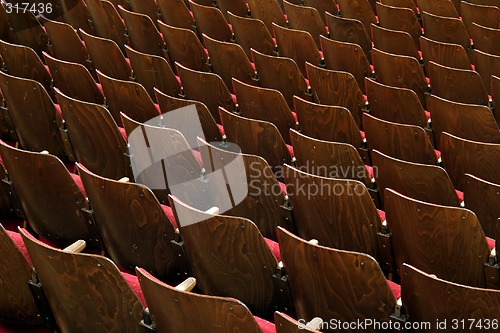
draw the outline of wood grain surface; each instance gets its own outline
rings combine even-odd
[[[371,60],[370,51],[372,46],[371,41],[371,37],[365,29],[363,25],[359,20],[351,19],[334,15],[331,13],[326,13],[326,19],[327,25],[329,29],[331,39],[343,42],[347,42],[356,44],[360,45],[368,59]]]
[[[275,51],[275,43],[269,31],[262,21],[252,18],[244,16],[242,17],[231,14],[233,13],[228,13],[228,19],[234,33],[236,42],[242,47],[249,59],[251,59],[251,49],[261,52],[268,55],[272,55]],[[233,3],[238,3],[238,1],[231,0],[227,0],[224,2]]]

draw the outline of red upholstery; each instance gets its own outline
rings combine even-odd
[[[17,232],[7,230],[7,233],[17,246],[21,252],[27,259],[30,263],[31,265],[31,260],[28,252],[20,234]],[[1,333],[1,329],[0,331]]]
[[[195,150],[192,150],[194,156],[200,165],[203,165],[202,157],[200,152]]]
[[[441,158],[441,152],[440,151],[435,149],[434,151],[435,151],[436,156],[438,159]]]
[[[384,211],[377,209],[378,213],[380,217],[381,221],[385,221],[386,219],[386,215],[385,211]]]
[[[287,195],[287,191],[286,184],[281,182],[279,182],[279,184],[284,195]]]
[[[458,197],[460,202],[463,202],[464,200],[464,193],[462,191],[456,190],[455,191]]]
[[[73,173],[70,173],[70,174],[75,182],[78,186],[79,188],[86,197],[87,195],[85,189],[81,180],[80,176]]]
[[[118,127],[119,130],[123,137],[127,142],[128,138],[126,131],[123,127]]]
[[[491,239],[493,238],[486,237],[487,242],[490,250],[494,249],[496,244],[496,243],[495,239]]]
[[[141,288],[137,277],[134,275],[132,275],[122,271],[121,273],[124,278],[131,288],[136,294],[141,301],[144,306],[146,307],[147,305]]]
[[[286,145],[289,152],[292,158],[293,156],[294,158],[294,153],[293,146],[286,144],[288,145]]]
[[[276,257],[277,261],[281,261],[281,255],[279,245],[279,243],[272,240],[264,237],[264,239],[274,256]]]
[[[360,130],[360,134],[363,140],[366,139],[365,132]]]
[[[173,224],[174,228],[178,228],[178,224],[175,218],[175,216],[171,207],[162,204],[161,206],[166,214]]]
[[[366,165],[365,166],[365,167],[367,171],[370,178],[370,179],[374,178],[374,170],[372,166]]]
[[[424,111],[427,118],[428,119],[432,118],[431,117],[431,115],[429,111]]]
[[[389,280],[387,280],[388,283],[396,299],[399,299],[401,296],[401,286]]]
[[[254,316],[255,319],[259,326],[262,330],[263,333],[275,333],[276,331],[275,325],[272,323],[268,321],[258,317]]]
[[[52,333],[53,331],[49,329],[42,326],[24,326],[8,324],[0,322],[0,333]]]
[[[222,125],[218,124],[217,125],[218,127],[220,132],[221,132],[222,135],[226,134],[225,133],[224,127]]]
[[[292,115],[296,123],[297,121],[298,123],[298,120],[296,112],[292,111]]]
[[[12,217],[10,218],[2,218],[0,222],[6,230],[16,232],[19,226],[22,227],[24,226],[24,220],[19,218]]]

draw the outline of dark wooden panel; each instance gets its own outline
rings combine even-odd
[[[218,0],[217,5],[221,11],[228,22],[229,22],[231,15],[228,13],[235,14],[232,16],[244,17],[248,16],[249,12],[249,10],[247,6],[246,1],[242,0]]]
[[[459,18],[439,16],[425,12],[421,12],[422,19],[424,28],[425,36],[429,38],[440,42],[458,44],[462,46],[466,51],[471,47],[471,41],[463,23]]]
[[[158,20],[162,19],[161,18],[160,10],[156,0],[129,0],[131,10],[134,12],[146,15],[150,18],[153,23],[158,27],[159,25]]]
[[[385,206],[388,225],[392,236],[392,242],[398,271],[404,263],[412,265],[444,279],[454,282],[476,287],[485,287],[484,263],[488,260],[489,250],[484,234],[476,217],[471,211],[461,208],[442,206],[427,203],[409,198],[389,189],[385,190]],[[451,249],[460,249],[460,255],[455,254]]]
[[[426,12],[431,14],[440,16],[447,17],[459,18],[459,15],[452,1],[453,0],[417,0],[417,4],[419,8],[420,12]]]
[[[416,17],[419,13],[415,0],[384,0],[383,4],[387,6],[412,9],[411,10],[415,13]],[[378,11],[378,6],[377,9]]]
[[[377,22],[374,12],[370,5],[369,1],[365,0],[337,0],[340,8],[340,13],[342,17],[344,17],[361,21],[366,31],[370,31],[370,24]]]
[[[371,58],[369,57],[372,46],[371,41],[371,37],[365,29],[362,23],[358,20],[350,19],[326,13],[326,19],[331,39],[343,42],[347,42],[357,44],[362,48],[366,55],[371,61]]]
[[[204,34],[216,40],[221,41],[230,42],[232,38],[232,32],[225,19],[222,13],[218,8],[211,6],[205,6],[195,3],[197,2],[190,1],[190,8],[194,16],[196,22],[196,26],[198,31],[200,35]]]
[[[465,50],[461,45],[438,42],[422,36],[420,38],[420,44],[424,61],[425,67],[428,71],[430,61],[449,67],[460,69],[469,70],[471,69],[471,63]]]
[[[194,19],[191,15],[188,8],[186,3],[182,0],[157,0],[158,6],[160,10],[161,14],[162,21],[171,26],[192,30],[196,32]]]
[[[418,48],[419,38],[422,33],[421,26],[417,18],[417,14],[412,10],[407,8],[393,7],[390,5],[386,5],[385,0],[383,5],[381,2],[376,4],[378,19],[379,17],[380,26],[387,29],[403,31],[409,33],[412,37]]]
[[[228,15],[228,19],[232,27],[235,37],[236,42],[243,48],[248,58],[251,59],[251,53],[250,49],[252,49],[265,54],[271,55],[275,53],[275,43],[269,31],[262,21],[253,18],[236,16],[230,13]],[[233,0],[226,1],[233,3]]]
[[[385,52],[397,55],[402,55],[412,57],[419,61],[420,61],[420,56],[418,52],[417,47],[414,42],[410,34],[406,32],[402,31],[388,29],[372,24],[371,27],[372,38],[375,48]]]
[[[320,332],[306,327],[306,322],[300,322],[289,316],[283,313],[276,311],[274,315],[274,320],[276,327],[276,333],[289,333],[312,332]]]
[[[276,0],[247,0],[252,16],[253,17],[262,21],[266,26],[269,31],[272,31],[273,29],[272,23],[275,23],[281,26],[286,26],[286,20],[284,14],[282,10],[279,6]]]
[[[485,86],[489,89],[491,81],[491,76],[493,75],[500,76],[500,55],[493,55],[483,52],[479,50],[474,50],[473,55],[473,59],[476,71],[480,74]]]
[[[74,29],[78,30],[80,28],[90,33],[94,33],[93,26],[92,28],[89,21],[90,15],[87,6],[83,0],[59,0],[59,8],[62,14],[63,21],[71,25]]]
[[[500,8],[493,6],[488,6],[478,5],[468,2],[463,1],[461,4],[461,8],[462,20],[470,36],[473,30],[473,21],[477,24],[482,26],[496,29],[500,29]]]
[[[21,10],[13,10],[8,14],[8,18],[18,44],[24,45],[34,50],[38,56],[41,56],[42,51],[46,51],[48,38],[46,33],[41,25],[32,12],[28,10],[25,11]],[[53,7],[53,11],[57,10],[54,5]]]
[[[337,4],[336,0],[304,0],[303,2],[305,6],[307,6],[315,8],[319,13],[322,19],[326,26],[326,12],[333,14],[337,14],[338,11]]]
[[[473,22],[472,33],[472,37],[474,41],[474,45],[475,49],[477,49],[487,53],[496,55],[500,55],[500,44],[497,42],[500,37],[500,29],[493,29],[481,26]]]
[[[495,117],[498,125],[500,126],[500,77],[494,76],[492,76],[491,81],[491,95],[495,106],[494,111]]]
[[[288,27],[292,29],[301,30],[309,32],[313,38],[315,42],[317,47],[320,48],[320,35],[328,36],[326,28],[324,23],[321,17],[316,9],[311,7],[297,5],[286,2],[284,2],[284,6],[287,17],[288,23]]]

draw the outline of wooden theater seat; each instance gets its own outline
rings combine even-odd
[[[467,209],[437,205],[416,200],[400,194],[392,189],[385,189],[385,204],[388,227],[392,235],[392,243],[398,271],[402,274],[401,269],[404,263],[411,265],[435,275],[439,278],[474,287],[486,287],[484,264],[488,261],[489,249],[485,236],[475,215]],[[453,251],[449,251],[451,245],[455,250],[460,248],[460,255],[456,255]]]
[[[386,280],[377,262],[370,256],[362,253],[338,250],[319,245],[314,245],[297,237],[283,229],[279,227],[278,234],[284,265],[288,275],[288,281],[293,298],[297,316],[307,321],[311,320],[315,317],[335,319],[344,322],[354,322],[368,318],[380,321],[389,321],[389,317],[393,312],[396,301],[399,296],[399,286]],[[335,328],[322,330],[326,332],[335,332]],[[367,326],[365,332],[376,332]]]
[[[484,318],[491,318],[491,321],[497,321],[500,317],[497,310],[500,305],[500,293],[498,290],[477,288],[463,284],[454,283],[450,281],[435,276],[408,264],[402,265],[402,279],[401,283],[403,306],[406,313],[410,316],[412,322],[423,322],[427,321],[434,323],[447,321],[460,323],[463,321],[468,323],[478,321]]]
[[[480,75],[483,80],[485,87],[490,87],[491,80],[492,75],[500,76],[500,55],[492,55],[476,49],[473,53],[473,58],[475,69]]]
[[[295,30],[282,27],[273,22],[273,29],[278,48],[279,55],[293,59],[299,67],[303,75],[306,76],[306,62],[318,66],[323,62],[322,56],[310,33],[300,30]]]
[[[86,196],[79,177],[69,173],[63,163],[55,156],[43,153],[26,151],[12,147],[0,141],[0,153],[3,162],[8,172],[8,176],[23,208],[26,220],[34,231],[40,236],[62,246],[66,246],[80,239],[95,247],[102,247],[101,240],[88,203],[85,198]]]
[[[42,51],[47,51],[47,44],[48,38],[46,33],[41,24],[35,16],[35,13],[29,10],[16,9],[8,10],[6,7],[5,10],[9,25],[14,36],[14,41],[19,44],[30,48],[34,50],[38,56],[41,56]],[[56,6],[52,6],[54,14],[57,10]],[[2,11],[5,9],[2,5]]]
[[[180,28],[194,30],[192,31],[197,32],[194,18],[190,12],[188,6],[188,2],[183,0],[156,0],[161,14],[161,20],[168,25],[171,26]]]
[[[384,0],[383,3],[384,5],[394,7],[402,8],[406,8],[410,9],[414,12],[417,17],[419,13],[417,6],[416,1],[412,0]],[[376,9],[378,10],[378,6]]]
[[[385,85],[371,79],[365,79],[366,91],[370,105],[370,114],[377,118],[396,123],[419,126],[425,129],[428,128],[428,119],[417,95],[413,90]]]
[[[226,19],[229,23],[231,15],[239,17],[245,17],[249,16],[249,10],[247,4],[245,0],[217,0],[216,4],[220,10],[223,14]],[[233,28],[234,30],[234,25]]]
[[[493,101],[493,102],[495,106],[494,112],[497,123],[500,127],[500,77],[498,76],[494,76],[494,74],[491,78],[491,93]]]
[[[90,23],[90,15],[86,3],[82,0],[60,0],[59,3],[59,8],[62,14],[63,21],[69,24],[76,30],[81,28],[94,34],[93,28]]]
[[[148,16],[154,24],[158,27],[157,23],[161,16],[159,7],[156,0],[128,0],[130,9],[126,8],[128,10],[141,14]]]
[[[268,55],[272,55],[276,53],[276,46],[271,34],[262,21],[253,18],[236,16],[230,11],[227,16],[232,27],[236,42],[242,47],[249,59],[252,57],[251,50],[252,49]],[[231,2],[234,0],[230,0],[227,2]]]
[[[44,244],[31,235],[25,229],[20,230],[25,244],[36,271],[37,276],[43,286],[43,291],[46,296],[58,326],[61,331],[83,332],[88,331],[96,332],[117,330],[131,332],[144,332],[139,323],[143,317],[144,306],[116,265],[110,259],[96,255],[75,253],[57,249]]]
[[[176,63],[176,62],[188,68],[195,70],[207,72],[210,68],[209,64],[208,55],[197,36],[192,30],[171,26],[159,21],[158,20],[159,28],[165,41],[172,64]]]
[[[366,101],[353,75],[346,72],[334,71],[321,68],[306,62],[307,74],[315,99],[321,104],[345,107],[350,111],[357,125],[361,126],[361,117]]]
[[[422,68],[419,63],[415,58],[387,53],[374,48],[372,51],[373,61],[378,82],[387,85],[402,88],[412,89],[417,95],[423,107],[426,108],[426,99],[425,94],[430,90],[428,85]]]
[[[473,23],[472,32],[471,34],[474,41],[474,45],[475,49],[480,50],[487,53],[495,55],[500,56],[500,45],[496,42],[500,36],[500,29],[494,29],[486,27]]]
[[[57,91],[57,97],[60,104],[63,116],[65,120],[65,130],[69,135],[76,160],[84,165],[93,172],[108,178],[119,179],[123,177],[127,177],[133,179],[128,152],[127,144],[116,123],[107,109],[100,105],[80,101],[67,96]]]
[[[372,49],[371,37],[363,25],[359,20],[351,19],[334,15],[325,12],[328,29],[329,27],[330,38],[342,42],[347,42],[359,45],[362,49],[369,60],[371,60],[370,53],[371,47]]]
[[[410,34],[404,31],[401,31],[388,29],[372,24],[371,27],[372,38],[375,48],[382,51],[393,54],[407,56],[412,57],[419,61],[420,61],[421,57],[415,44]]]
[[[493,143],[500,143],[500,134],[499,129],[493,114],[489,108],[483,105],[478,105],[458,103],[431,95],[429,102],[429,109],[433,122],[434,137],[437,147],[441,147],[442,132],[445,132],[466,139],[480,142]]]
[[[289,149],[276,126],[269,122],[251,119],[239,116],[220,107],[220,116],[224,127],[228,142],[234,143],[238,145],[243,153],[261,156],[265,159],[272,168],[275,173],[279,171],[284,163],[290,163],[292,156]]]
[[[192,70],[177,63],[176,64],[177,70],[182,82],[184,97],[187,99],[200,101],[207,106],[216,122],[220,124],[220,116],[218,110],[219,106],[231,112],[236,112],[236,105],[227,87],[222,79],[219,75],[212,73],[208,73]],[[203,89],[199,89],[199,87],[204,87]]]
[[[276,333],[290,333],[313,332],[321,332],[316,329],[319,329],[323,321],[318,317],[313,318],[310,322],[307,323],[303,321],[300,322],[284,313],[276,311],[274,315],[274,320],[276,328]]]
[[[500,28],[500,7],[480,5],[469,2],[462,1],[460,4],[461,10],[462,20],[469,34],[472,35],[473,27],[473,23],[475,23],[482,26],[496,29]]]
[[[417,4],[420,12],[426,12],[431,14],[440,16],[447,17],[459,18],[459,14],[454,4],[454,1],[458,4],[460,3],[457,0],[417,0]]]
[[[337,4],[336,0],[304,0],[303,2],[305,6],[307,6],[315,8],[319,13],[324,23],[326,24],[326,13],[337,14],[338,11]]]
[[[169,63],[164,58],[157,56],[140,52],[126,45],[125,47],[133,72],[136,81],[144,87],[153,101],[156,100],[154,89],[155,88],[167,94],[174,96],[180,95],[181,91],[180,85]]]
[[[471,62],[468,57],[466,50],[460,45],[439,42],[422,36],[420,38],[420,45],[426,70],[428,70],[431,61],[444,66],[467,70],[471,70]]]
[[[252,17],[261,20],[266,26],[270,33],[273,29],[272,23],[275,23],[280,26],[286,26],[286,19],[282,10],[278,4],[277,0],[248,0],[247,2],[251,11]]]
[[[366,113],[362,116],[367,143],[370,150],[377,150],[392,157],[407,161],[409,162],[434,165],[438,163],[439,156],[437,156],[429,137],[425,130],[418,126],[386,121]]]
[[[364,52],[359,45],[351,43],[338,41],[321,36],[320,39],[322,51],[323,49],[324,60],[326,68],[331,70],[349,72],[354,76],[359,87],[365,93],[365,88],[364,81],[365,77],[369,77],[372,76],[372,70]]]
[[[189,0],[189,5],[195,19],[197,29],[200,35],[205,35],[219,41],[230,42],[233,34],[227,22],[222,13],[218,8],[211,6],[205,6]]]
[[[470,174],[485,180],[496,184],[500,184],[500,175],[498,172],[498,166],[500,162],[500,144],[482,143],[460,138],[447,133],[442,133],[441,138],[441,147],[443,163],[456,188],[460,190],[464,189],[465,173]]]
[[[69,62],[57,59],[44,52],[44,58],[49,68],[54,81],[54,86],[70,97],[83,101],[98,104],[104,104],[104,96],[86,67],[78,63]]]
[[[380,26],[387,29],[402,31],[409,33],[418,48],[419,42],[419,38],[422,34],[421,26],[417,18],[417,13],[410,9],[393,6],[393,4],[389,4],[385,1],[382,3],[376,3],[377,14],[379,19]]]
[[[298,125],[282,94],[278,90],[257,87],[246,84],[233,78],[233,86],[238,101],[238,105],[241,116],[258,120],[266,121],[274,124],[278,129],[285,142],[290,145],[289,130],[291,128],[297,129]]]
[[[0,87],[7,106],[7,114],[13,125],[17,139],[21,147],[27,150],[39,152],[45,150],[52,154],[61,158],[66,158],[71,153],[66,151],[65,144],[59,130],[62,121],[61,116],[44,87],[38,82],[33,80],[16,77],[0,72]]]
[[[89,53],[92,65],[106,75],[121,80],[130,80],[132,77],[132,72],[130,66],[124,57],[121,51],[116,43],[109,39],[102,38],[88,34],[80,29],[79,31],[82,38]]]
[[[285,12],[287,16],[288,24],[289,28],[297,30],[301,30],[309,32],[313,38],[315,42],[317,47],[320,48],[320,35],[328,36],[325,24],[319,13],[315,8],[306,6],[302,6],[296,5],[286,1],[284,3]]]
[[[368,0],[337,0],[340,10],[340,15],[347,18],[359,20],[363,25],[366,31],[370,31],[370,24],[374,24],[377,23],[377,19],[371,6]]]
[[[153,316],[156,330],[175,333],[186,332],[197,332],[201,331],[210,333],[239,331],[253,333],[263,332],[268,333],[274,332],[274,325],[267,321],[253,316],[245,304],[234,298],[211,296],[190,292],[190,288],[184,289],[183,284],[173,287],[160,281],[143,268],[137,268],[136,273],[148,304],[148,308]],[[187,282],[193,284],[194,278],[187,278]],[[197,320],[192,320],[194,316]]]
[[[439,42],[457,44],[462,46],[467,51],[471,48],[471,41],[463,22],[458,17],[446,17],[432,14],[424,11],[421,14],[424,29],[424,33],[426,37]]]
[[[218,41],[207,36],[203,35],[204,40],[208,50],[213,71],[221,77],[228,88],[232,92],[232,78],[235,78],[245,83],[253,85],[257,85],[257,80],[255,71],[244,51],[238,44]]]
[[[201,290],[207,295],[233,297],[245,303],[254,314],[268,316],[273,312],[276,299],[273,283],[273,275],[277,266],[277,261],[257,227],[252,221],[244,218],[210,214],[190,207],[175,197],[171,197],[171,204],[180,228],[180,233],[184,244],[184,248],[194,275]]]

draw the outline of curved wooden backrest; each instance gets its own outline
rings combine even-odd
[[[282,27],[273,22],[273,29],[277,44],[280,56],[291,58],[296,62],[303,75],[307,76],[306,67],[306,62],[319,66],[322,61],[322,57],[310,33],[300,30],[294,30]]]
[[[242,17],[234,15],[230,12],[228,14],[228,18],[234,33],[236,42],[242,47],[249,59],[251,58],[251,49],[270,55],[275,54],[275,43],[269,31],[263,22],[257,19],[246,17]],[[226,0],[232,4],[234,0]]]
[[[385,194],[385,206],[388,225],[392,235],[392,241],[398,272],[404,263],[412,265],[446,280],[477,287],[485,287],[484,263],[488,260],[489,249],[487,242],[478,220],[474,213],[466,209],[436,205],[412,199],[387,188]],[[460,254],[455,253],[451,248],[460,250]]]
[[[500,106],[500,77],[498,76],[492,75],[491,80],[491,94],[494,104]],[[500,126],[500,110],[495,109],[494,112],[495,117],[498,125]]]
[[[459,18],[459,16],[452,0],[416,0],[417,4],[421,13],[424,11],[431,14],[440,16],[447,17]],[[458,3],[460,2],[454,0]]]
[[[328,36],[327,31],[325,25],[321,16],[316,9],[312,7],[302,6],[297,5],[284,1],[284,6],[287,17],[288,23],[288,27],[292,29],[301,30],[309,32],[313,38],[315,42],[317,47],[320,48],[320,35]]]
[[[20,231],[36,270],[37,275],[43,285],[43,289],[59,328],[62,332],[107,331],[119,330],[129,332],[144,332],[140,324],[144,306],[123,277],[114,263],[110,260],[102,256],[67,252],[50,247],[37,240],[25,230],[21,229]]]
[[[33,80],[16,77],[0,72],[0,88],[8,108],[7,112],[14,126],[16,134],[20,144],[24,149],[34,151],[41,151],[46,150],[52,154],[62,158],[66,158],[66,153],[61,135],[59,129],[62,120],[60,115],[44,87],[38,82]]]
[[[402,268],[402,280],[401,278],[403,307],[413,322],[424,322],[428,320],[433,323],[446,321],[453,322],[470,321],[488,317],[495,321],[500,319],[497,309],[500,307],[500,292],[497,290],[477,288],[444,280],[416,268],[405,263]]]
[[[271,314],[274,308],[273,275],[277,265],[277,261],[254,223],[248,219],[221,215],[211,215],[191,207],[174,197],[171,197],[171,205],[179,225],[185,249],[191,267],[200,289],[206,294],[217,296],[224,296],[237,298],[245,304],[256,314]]]
[[[51,91],[52,83],[52,78],[50,74],[44,66],[40,58],[33,49],[23,45],[11,44],[0,39],[0,55],[6,68],[6,73],[18,77],[33,80],[38,82],[49,92]]]
[[[487,53],[496,55],[500,55],[500,45],[496,42],[500,36],[500,29],[495,29],[484,27],[473,22],[472,27],[473,25],[471,34],[474,41],[474,45],[475,49],[480,50]]]
[[[126,26],[127,32],[131,47],[140,52],[161,57],[167,56],[165,44],[159,32],[154,23],[149,16],[124,9],[120,4],[118,8],[121,16]]]
[[[129,0],[130,10],[136,13],[147,15],[156,26],[158,26],[158,21],[161,17],[160,10],[156,0]]]
[[[115,121],[115,122],[120,123],[120,112],[122,112],[134,119],[140,122],[144,122],[157,117],[160,115],[159,111],[143,86],[138,83],[130,81],[126,81],[115,79],[104,74],[99,70],[97,70],[98,77],[105,95],[109,110]]]
[[[196,26],[199,33],[206,35],[216,40],[221,41],[230,42],[232,38],[232,32],[221,11],[217,7],[209,6],[204,6],[197,3],[193,1],[189,0],[190,8],[194,16],[196,22]]]
[[[251,11],[252,17],[260,20],[264,23],[269,31],[273,31],[273,27],[272,23],[275,23],[280,26],[286,26],[286,19],[282,10],[278,4],[278,1],[274,0],[248,0],[247,2]]]
[[[194,19],[189,10],[187,2],[180,0],[157,0],[157,3],[160,10],[161,16],[162,21],[171,26],[192,30],[196,33],[195,23]]]
[[[393,54],[407,56],[412,57],[419,61],[421,57],[420,56],[417,47],[414,42],[411,36],[408,32],[396,30],[393,30],[381,27],[371,23],[371,30],[373,43],[375,48],[382,51]]]
[[[260,156],[244,154],[230,151],[219,148],[199,138],[199,146],[205,169],[210,180],[215,174],[209,174],[215,172],[222,173],[229,181],[233,181],[237,177],[242,179],[248,187],[248,192],[246,196],[242,201],[232,208],[224,212],[225,215],[238,216],[246,218],[254,222],[264,236],[272,239],[276,239],[276,227],[279,225],[290,228],[292,222],[291,211],[287,209],[285,195],[282,190],[268,163]],[[213,178],[216,181],[212,183],[212,188],[216,190],[210,194],[214,197],[227,192],[227,188],[221,188],[227,186],[226,181],[219,182]],[[231,167],[228,171],[227,168],[231,163],[238,158],[242,158],[241,170]]]
[[[344,17],[361,21],[366,31],[370,31],[370,24],[377,23],[377,20],[368,0],[337,0],[340,8],[340,13],[342,17]]]
[[[164,116],[169,112],[192,105],[196,108],[198,119],[201,123],[202,133],[195,133],[197,137],[202,137],[211,142],[218,142],[222,141],[222,135],[218,126],[207,107],[202,102],[178,98],[170,96],[156,89],[155,88],[156,97],[161,111]],[[193,128],[190,121],[192,116],[188,114],[183,118],[180,112],[176,112],[175,119],[168,118],[170,122],[164,120],[166,127],[176,129],[185,134],[188,131],[193,132]],[[191,147],[196,147],[197,145],[196,137],[188,137],[186,139]]]
[[[266,121],[274,124],[279,130],[282,137],[287,144],[290,144],[289,129],[298,127],[292,113],[285,100],[282,94],[276,90],[252,86],[244,83],[233,78],[233,86],[238,102],[239,111],[243,117]]]
[[[394,7],[402,8],[406,8],[411,9],[417,16],[419,13],[417,6],[416,1],[412,0],[383,0],[383,5]],[[378,10],[378,6],[376,9]]]
[[[423,128],[427,128],[427,118],[423,108],[418,97],[414,91],[409,89],[390,86],[382,84],[374,80],[365,78],[366,93],[370,104],[370,114],[380,119],[397,123],[413,125],[419,126]]]
[[[307,6],[315,8],[319,13],[322,19],[326,26],[326,12],[334,14],[337,14],[338,10],[336,0],[304,0],[303,2],[305,6]]]
[[[159,90],[167,94],[178,96],[181,92],[181,88],[168,62],[164,58],[157,56],[140,52],[126,45],[125,48],[136,80],[139,84],[143,85],[151,98],[151,99],[156,100],[154,89],[155,87]]]
[[[92,21],[92,25],[97,36],[114,41],[118,46],[123,54],[125,53],[124,45],[129,44],[128,35],[127,36],[125,26],[116,8],[110,1],[100,0],[85,0]]]
[[[70,62],[82,64],[90,71],[94,69],[88,61],[89,57],[87,50],[85,46],[74,28],[70,24],[44,19],[44,26],[50,42],[49,50],[51,55],[58,59]]]
[[[42,317],[38,310],[33,296],[27,282],[32,278],[32,266],[11,237],[9,237],[15,233],[6,231],[0,223],[0,291],[2,295],[0,302],[0,319],[4,322],[8,322],[22,324],[42,324]]]
[[[65,94],[71,97],[79,100],[97,104],[104,104],[104,97],[102,93],[86,67],[80,64],[59,60],[43,52],[44,58],[51,72],[54,82],[54,86],[60,90]]]
[[[339,249],[364,252],[378,259],[377,233],[380,229],[381,225],[380,217],[368,191],[364,184],[356,180],[331,178],[316,176],[285,165],[285,179],[287,186],[287,193],[292,203],[299,236],[305,239],[316,239],[321,244]]]
[[[470,49],[471,43],[470,38],[463,23],[459,18],[451,17],[446,17],[432,14],[425,12],[421,12],[421,18],[422,18],[425,36],[429,38],[440,42],[458,44],[462,46],[466,50]]]
[[[241,301],[235,299],[197,294],[177,289],[162,282],[142,268],[136,268],[136,273],[148,304],[148,308],[154,319],[155,326],[158,331],[179,332],[190,332],[227,333],[235,331],[257,333],[262,332],[250,311]]]
[[[228,141],[235,143],[240,147],[243,153],[261,156],[266,160],[276,173],[280,169],[283,164],[291,162],[291,156],[286,144],[275,125],[265,121],[255,120],[239,116],[224,109],[219,108],[220,115]]]
[[[253,85],[257,85],[257,81],[255,71],[242,48],[239,44],[218,41],[207,36],[203,35],[204,40],[208,50],[213,71],[221,77],[230,91],[232,91],[232,78],[235,78],[245,83]]]
[[[312,97],[310,93],[305,79],[296,63],[290,58],[270,56],[252,49],[251,51],[253,60],[257,69],[260,85],[267,88],[275,89],[281,92],[286,100],[290,108],[294,109],[293,96],[298,96],[307,100],[312,100]]]
[[[363,25],[359,20],[351,19],[330,14],[331,13],[325,12],[326,20],[330,35],[331,39],[343,42],[347,42],[357,44],[362,48],[366,56],[370,59],[369,57],[370,51],[372,47],[371,38],[367,31],[365,29]]]
[[[497,219],[500,218],[500,210],[497,203],[500,196],[500,185],[491,182],[485,181],[478,177],[469,174],[465,174],[464,189],[464,201],[466,207],[474,212],[478,218],[484,232],[486,236],[494,239],[496,236],[495,231]]]
[[[363,141],[357,125],[351,113],[345,107],[326,105],[322,105],[306,101],[300,98],[296,97],[294,99],[297,116],[301,129],[301,133],[308,136],[321,140],[335,142],[347,143],[352,145],[357,148],[362,147]]]
[[[470,2],[474,4],[484,5],[495,6],[500,8],[500,2],[499,4],[498,0],[471,0]]]
[[[200,41],[196,35],[192,30],[171,26],[168,25],[158,20],[159,28],[162,34],[168,49],[169,55],[171,59],[172,63],[179,63],[186,67],[196,70],[203,71],[209,71],[209,64],[208,56]]]
[[[396,300],[377,262],[370,256],[366,254],[339,250],[312,244],[295,236],[282,228],[278,228],[278,236],[284,264],[287,271],[289,283],[298,317],[307,321],[315,317],[335,319],[345,321],[355,321],[359,319],[369,318],[381,321],[388,321],[394,307]]]
[[[294,333],[309,332],[313,332],[318,333],[320,331],[309,328],[306,325],[308,324],[301,320],[300,322],[284,313],[276,311],[274,315],[274,320],[276,327],[276,333]]]
[[[175,238],[174,224],[164,212],[158,201],[150,189],[140,184],[125,182],[121,182],[99,176],[89,171],[78,163],[78,170],[87,193],[107,252],[116,264],[130,271],[134,270],[136,266],[144,267],[160,278],[172,281],[181,280],[186,269],[182,254],[182,250],[178,245],[171,243]]]
[[[38,56],[41,56],[41,52],[47,50],[47,43],[48,39],[45,31],[33,12],[29,10],[22,10],[24,7],[21,2],[20,10],[10,10],[6,9],[9,23],[15,37],[16,42],[22,45],[24,45],[34,50]],[[52,6],[54,14],[57,10],[56,6]]]
[[[496,184],[500,184],[500,175],[498,172],[498,166],[500,162],[500,145],[477,142],[460,138],[444,132],[441,136],[441,147],[443,163],[453,182],[456,188],[460,190],[464,189],[464,175],[467,173],[478,177],[486,181],[492,182]]]
[[[183,92],[187,99],[200,101],[207,106],[216,122],[220,124],[220,116],[217,108],[221,107],[232,112],[236,112],[236,105],[227,87],[222,79],[219,75],[212,73],[208,73],[192,70],[177,63],[176,64],[177,70],[182,82]],[[202,89],[198,88],[200,87],[205,87]]]
[[[66,96],[60,92],[57,92],[58,99],[69,133],[72,146],[76,156],[77,161],[83,164],[93,172],[97,173],[105,177],[116,179],[124,177],[133,178],[130,165],[127,144],[108,110],[100,105],[80,101]]]
[[[493,55],[483,52],[479,50],[474,50],[473,55],[473,59],[476,71],[480,74],[485,86],[489,89],[492,75],[500,75],[500,55]]]
[[[231,16],[242,17],[247,17],[249,13],[249,10],[247,6],[246,1],[242,0],[217,0],[216,2],[218,7],[223,14],[226,20],[229,22]],[[233,28],[234,30],[234,25]]]
[[[429,91],[429,87],[426,80],[422,67],[416,59],[412,57],[390,54],[374,48],[372,51],[373,61],[377,78],[380,83],[391,86],[410,89],[416,93],[423,107],[426,108],[426,102],[425,93]]]
[[[37,234],[58,244],[66,246],[77,240],[82,239],[93,245],[100,245],[100,238],[92,217],[84,211],[90,209],[85,199],[85,194],[59,159],[52,155],[25,151],[14,148],[0,141],[0,154],[8,172],[8,176],[11,181],[23,209],[26,219]]]
[[[388,29],[402,31],[409,33],[412,36],[413,40],[418,47],[419,38],[422,34],[421,26],[417,18],[417,13],[408,8],[397,7],[385,2],[383,3],[376,3],[376,10],[379,21],[381,27]]]
[[[94,67],[106,75],[122,80],[130,80],[132,76],[132,72],[130,67],[116,43],[111,40],[91,35],[80,29],[79,31],[81,36],[90,55],[91,60]]]
[[[429,99],[429,110],[431,114],[435,140],[437,147],[441,147],[441,133],[445,132],[466,139],[480,142],[491,143],[500,143],[500,132],[492,111],[487,106],[458,103],[431,95]]]
[[[491,6],[479,5],[464,1],[460,3],[461,9],[462,20],[470,36],[472,34],[474,22],[479,25],[486,27],[498,29],[500,28],[500,7]]]
[[[363,116],[364,129],[369,148],[378,150],[390,156],[410,162],[435,165],[438,161],[435,151],[425,130],[418,126],[412,125],[402,124],[386,121],[375,117],[370,114],[365,113]]]
[[[366,101],[353,75],[349,73],[345,72],[329,70],[321,68],[306,62],[307,76],[315,97],[320,104],[346,107],[350,112],[358,126],[361,127],[361,118]]]
[[[351,43],[336,41],[320,35],[321,48],[323,52],[326,68],[333,70],[349,72],[354,76],[359,87],[363,92],[365,91],[364,78],[372,75],[372,71],[368,60],[365,54],[359,45]]]
[[[438,42],[422,36],[420,38],[420,45],[424,61],[425,68],[428,70],[430,61],[440,64],[444,66],[467,70],[471,70],[471,63],[465,50],[461,45]]]
[[[62,13],[63,21],[71,25],[75,30],[81,28],[94,34],[93,28],[90,24],[90,15],[86,3],[82,0],[60,0],[59,3],[60,10]]]
[[[371,179],[359,154],[355,147],[349,144],[319,140],[300,133],[294,130],[290,130],[290,134],[293,146],[296,163],[298,169],[317,176],[334,178],[353,179],[360,181],[368,187],[371,187]]]
[[[460,203],[458,196],[448,175],[444,169],[436,165],[420,164],[405,161],[388,156],[374,149],[371,154],[374,168],[376,167],[375,176],[379,192],[383,194],[386,188],[392,189],[403,195],[405,195],[414,199],[438,205],[458,207]],[[385,197],[381,195],[381,202],[384,204]]]

